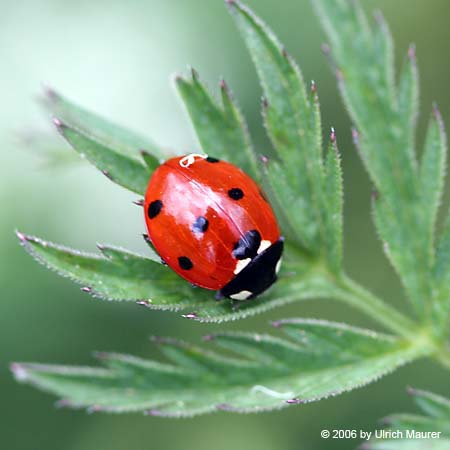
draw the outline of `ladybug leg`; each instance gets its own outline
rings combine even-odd
[[[221,301],[224,297],[224,296],[220,290],[218,292],[217,290],[215,297],[216,301]]]
[[[197,284],[191,283],[190,284],[192,288],[196,288],[199,286],[195,285]]]
[[[151,240],[148,234],[142,234],[143,238],[147,245],[153,249],[153,245]]]

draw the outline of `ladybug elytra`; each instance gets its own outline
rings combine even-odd
[[[225,296],[239,301],[253,298],[264,291],[276,281],[283,250],[283,241],[272,209],[258,185],[239,168],[229,163],[205,155],[190,154],[170,159],[156,169],[149,181],[144,204],[145,218],[150,240],[165,263],[182,277],[197,286],[218,291],[218,298]]]

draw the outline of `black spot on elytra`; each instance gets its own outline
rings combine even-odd
[[[180,256],[182,257],[178,257],[178,261],[180,268],[182,268],[184,270],[189,270],[193,268],[193,264],[191,260],[188,257],[184,256]]]
[[[220,162],[220,160],[216,158],[210,156],[209,155],[206,159],[207,162],[214,163]]]
[[[228,191],[228,196],[234,200],[239,200],[243,198],[244,196],[244,192],[239,188],[233,188]]]
[[[257,252],[261,242],[261,237],[260,233],[256,230],[251,230],[246,232],[244,236],[235,244],[232,254],[236,259],[242,260],[248,258],[254,258],[257,254]]]
[[[160,212],[163,206],[163,204],[161,200],[155,200],[149,204],[147,214],[148,212],[148,217],[151,219],[155,218]]]
[[[192,231],[196,232],[197,233],[204,233],[208,229],[209,223],[207,219],[205,217],[201,216],[195,220],[195,221],[192,226]]]

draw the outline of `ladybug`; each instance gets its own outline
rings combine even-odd
[[[150,240],[165,263],[179,275],[196,286],[218,291],[216,298],[226,297],[237,300],[244,300],[256,297],[272,285],[276,280],[283,250],[283,242],[273,210],[258,185],[239,168],[227,162],[203,154],[190,154],[169,159],[157,168],[150,179],[146,193],[144,207],[146,224]]]

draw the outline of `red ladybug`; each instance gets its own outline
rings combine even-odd
[[[238,300],[253,298],[264,291],[276,281],[283,250],[283,242],[274,213],[257,184],[241,170],[232,164],[204,155],[191,154],[170,159],[157,168],[149,181],[144,206],[146,223],[150,239],[163,261],[182,277],[197,286],[218,291],[218,298],[227,297]]]

